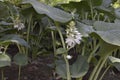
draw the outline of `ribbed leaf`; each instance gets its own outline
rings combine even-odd
[[[96,31],[97,34],[106,42],[110,44],[111,44],[115,45],[120,46],[120,30],[111,30],[109,31]]]
[[[13,34],[9,34],[11,35],[6,35],[1,38],[0,39],[0,44],[4,44],[8,43],[6,44],[11,43],[16,43],[24,46],[29,47],[28,43],[23,39],[19,37],[20,36]]]
[[[119,27],[120,23],[109,23],[98,21],[94,23],[94,27],[96,31],[95,32],[106,42],[110,44],[120,46],[120,25]]]
[[[92,32],[94,31],[92,27],[93,26],[86,25],[82,23],[78,22],[77,21],[77,26],[78,30],[83,36],[87,36]]]
[[[111,23],[100,21],[96,21],[93,26],[94,27],[96,31],[102,31],[115,30],[120,30],[120,23],[116,22],[117,23]]]
[[[42,3],[36,0],[27,0],[23,2],[26,3],[30,3],[39,14],[45,14],[54,20],[60,22],[64,23],[67,22],[72,19],[72,15],[59,9],[52,7],[48,5]]]

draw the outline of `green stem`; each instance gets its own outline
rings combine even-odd
[[[21,49],[19,44],[17,44],[17,46],[19,50],[20,53],[22,53]]]
[[[54,32],[52,30],[51,32],[53,43],[54,54],[56,57],[56,48],[55,41]]]
[[[98,44],[95,48],[90,54],[88,58],[88,62],[90,62],[92,58],[93,55],[99,47],[100,44]]]
[[[64,39],[60,29],[58,24],[59,23],[55,22],[56,23],[56,27],[60,36],[62,44],[64,49],[66,49]]]
[[[27,43],[29,43],[30,30],[32,18],[32,13],[30,16],[30,20],[29,18],[28,23],[27,34]],[[26,54],[28,55],[28,47],[26,50]]]
[[[1,72],[1,77],[2,75],[1,79],[4,80],[4,71],[2,67]]]
[[[71,80],[70,69],[68,59],[67,60],[66,55],[63,55],[65,60],[66,64],[67,76],[67,80]]]
[[[89,0],[90,4],[90,8],[91,12],[92,20],[94,20],[93,9],[92,2],[93,1]]]
[[[86,45],[84,43],[82,50],[82,54],[80,55],[84,56],[85,52],[85,49]]]
[[[3,54],[4,53],[5,54],[8,47],[8,46],[9,45],[5,46]]]
[[[93,80],[97,80],[98,76],[99,76],[100,72],[104,65],[109,55],[107,55],[103,58],[101,58],[102,60],[102,62],[99,67],[95,75]]]
[[[99,80],[102,80],[104,76],[108,70],[111,66],[110,64],[105,70]]]
[[[93,80],[94,76],[95,75],[100,64],[101,64],[102,58],[98,61],[98,62],[94,69],[93,70],[91,75],[90,76],[89,80]]]
[[[18,78],[18,80],[20,80],[21,72],[21,66],[19,66]]]
[[[67,58],[66,59],[66,54],[63,54],[65,62],[66,62],[66,66],[67,74],[67,80],[71,80],[71,79],[70,68],[69,70],[70,66],[69,68],[69,62]],[[66,49],[64,39],[59,27],[58,23],[56,22],[55,21],[56,27],[60,36],[63,48]]]

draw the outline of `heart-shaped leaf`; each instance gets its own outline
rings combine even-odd
[[[78,78],[83,76],[87,73],[89,68],[89,64],[87,62],[87,58],[86,58],[83,56],[78,56],[78,57],[75,63],[71,65],[70,72],[71,70],[71,76],[74,78]]]
[[[28,62],[28,58],[25,54],[19,53],[14,56],[14,61],[17,65],[22,66],[26,65]]]
[[[111,30],[109,31],[96,31],[97,34],[106,42],[110,44],[120,46],[120,30]]]
[[[96,33],[106,42],[110,44],[120,46],[120,26],[119,28],[120,23],[109,23],[98,21],[94,23],[94,27],[96,31],[94,32]]]
[[[103,35],[100,36],[97,32],[92,32],[94,33],[89,34],[95,37],[99,40],[99,43],[98,44],[100,45],[96,53],[97,54],[101,56],[105,56],[109,54],[111,52],[120,47],[115,45],[114,45],[111,43],[109,43],[103,39],[102,40]]]
[[[22,3],[29,3],[33,6],[37,13],[41,14],[45,14],[54,20],[60,22],[64,23],[67,22],[72,19],[72,15],[57,8],[52,7],[48,5],[42,3],[36,0],[26,0]]]
[[[0,67],[10,66],[11,64],[11,60],[9,56],[7,54],[1,53],[0,56]]]

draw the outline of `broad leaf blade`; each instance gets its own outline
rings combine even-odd
[[[109,59],[113,66],[115,66],[117,69],[118,70],[120,71],[120,59],[112,56],[109,56]]]
[[[14,61],[17,65],[22,66],[26,65],[28,62],[28,57],[24,54],[19,53],[14,56]]]
[[[92,27],[93,26],[86,25],[82,23],[78,22],[77,21],[77,26],[78,30],[83,36],[87,36],[94,31]]]
[[[54,20],[60,22],[64,23],[67,22],[72,19],[72,15],[59,9],[55,8],[45,4],[38,2],[40,1],[34,0],[27,0],[23,3],[30,3],[39,14],[45,14]]]
[[[0,67],[10,66],[11,64],[11,60],[9,56],[5,54],[1,53],[0,56]]]
[[[99,21],[98,21],[94,23],[94,29],[96,30],[95,33],[96,33],[106,42],[110,44],[120,46],[120,25],[119,27],[120,23],[110,23]]]
[[[120,46],[120,30],[111,30],[109,31],[96,31],[97,34],[106,42],[110,44]]]
[[[10,42],[15,43],[28,47],[29,47],[28,43],[23,39],[19,37],[20,36],[13,34],[9,34],[11,35],[6,35],[1,38],[0,40],[0,44],[12,43]]]
[[[87,62],[87,58],[86,58],[83,56],[78,56],[78,57],[75,63],[71,65],[71,69],[70,67],[71,71],[71,76],[74,78],[79,78],[83,76],[87,73],[89,68],[89,64]]]
[[[96,33],[91,33],[91,36],[93,36],[97,38],[99,40],[98,45],[99,43],[99,47],[95,53],[94,57],[96,54],[102,57],[103,56],[105,56],[109,54],[116,49],[120,47],[112,44],[113,43],[107,43],[104,39],[100,38],[103,37]]]
[[[67,77],[66,73],[67,75],[66,65],[64,60],[56,60],[56,69],[57,75],[58,73],[60,77],[61,76],[63,78],[67,78]]]
[[[116,22],[117,23],[111,23],[100,21],[96,21],[93,26],[94,27],[96,31],[102,31],[115,30],[120,30],[120,23]]]
[[[117,63],[116,62],[120,63],[120,59],[112,56],[109,56],[109,60],[113,63]]]

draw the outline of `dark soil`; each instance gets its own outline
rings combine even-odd
[[[109,71],[108,69],[108,71],[105,75],[103,79],[104,80],[120,80],[120,72],[115,73],[114,71],[110,69]]]
[[[49,65],[52,64],[54,60],[53,55],[44,55],[46,56],[40,55],[42,56],[39,56],[35,59],[32,61],[30,61],[28,65],[22,67],[21,72],[21,79],[19,80],[59,80],[57,79],[54,79],[53,76],[53,72],[54,74],[53,68]],[[15,65],[13,62],[12,65],[8,67],[5,67],[4,70],[4,74],[5,80],[18,80],[17,77],[18,79],[18,65]],[[104,80],[120,80],[120,72],[116,71],[118,72],[114,72],[111,68],[105,75],[103,79]],[[16,55],[11,53],[15,53],[19,51],[18,50],[14,48],[15,50],[12,51],[11,48],[9,51],[8,49],[8,54],[9,52],[11,56],[12,56]],[[88,80],[87,78],[89,77],[87,77],[83,80]],[[0,80],[1,80],[1,73],[0,75]],[[60,80],[61,80],[63,79],[59,79]]]
[[[50,54],[50,56],[40,56],[36,59],[30,63],[26,66],[22,67],[21,74],[21,80],[56,80],[54,79],[53,78],[53,69],[49,66],[47,65],[50,64],[53,62],[53,58]],[[8,67],[4,68],[4,74],[5,80],[17,80],[18,76],[18,66],[13,63],[10,67]],[[120,72],[116,73],[114,71],[110,70],[109,70],[104,77],[104,79],[102,80],[120,80]],[[87,80],[86,78],[85,80]]]
[[[33,61],[26,66],[23,66],[21,72],[21,80],[52,80],[52,72],[53,74],[52,68],[47,65],[50,64],[52,60],[50,57],[46,57],[42,56],[43,57],[40,57],[37,59]],[[10,67],[8,67],[4,68],[4,74],[5,80],[17,80],[18,76],[18,66],[13,63]]]

